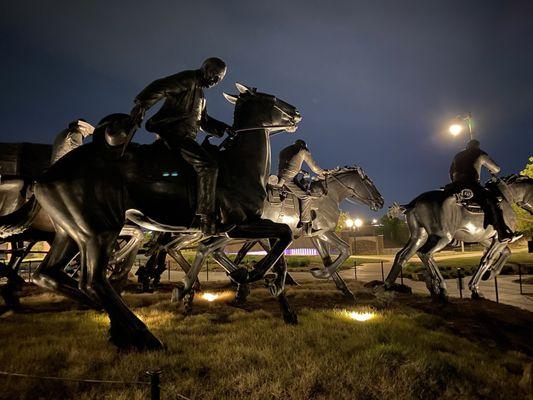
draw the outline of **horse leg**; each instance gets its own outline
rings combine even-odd
[[[6,304],[11,309],[16,310],[20,308],[20,301],[17,293],[21,290],[25,280],[19,276],[18,271],[20,266],[24,259],[29,253],[36,242],[30,242],[25,248],[23,243],[12,242],[12,248],[13,252],[8,264],[0,264],[0,268],[5,270],[0,272],[0,276],[5,276],[7,279],[7,283],[0,291],[1,296],[3,297]]]
[[[319,239],[326,243],[331,245],[339,250],[340,254],[334,261],[329,263],[328,265],[324,264],[325,268],[322,270],[316,269],[311,271],[314,277],[318,279],[327,279],[332,276],[350,255],[350,250],[349,245],[337,236],[334,232],[329,231],[320,235]],[[325,245],[326,250],[327,252],[327,248]]]
[[[138,232],[132,230],[133,228],[121,233],[124,235],[127,233],[131,235],[129,239],[123,247],[115,251],[112,255],[114,267],[108,279],[114,288],[119,292],[126,286],[129,274],[135,262],[139,249],[142,245],[143,239],[142,231],[138,230]]]
[[[230,274],[230,276],[236,283],[245,283],[254,282],[262,279],[265,275],[275,264],[283,254],[292,241],[292,232],[287,225],[275,223],[269,220],[261,219],[260,220],[239,225],[228,233],[230,237],[236,239],[255,239],[272,238],[277,239],[275,243],[265,257],[258,262],[250,273],[244,268],[240,268]]]
[[[150,332],[146,326],[129,308],[123,300],[112,287],[106,276],[107,267],[118,232],[110,232],[92,233],[82,238],[78,238],[80,249],[84,254],[82,258],[82,269],[87,270],[87,287],[96,294],[110,319],[110,340],[117,346],[121,348],[128,348],[132,347],[140,350],[149,349],[159,349],[163,347],[162,343]]]
[[[198,280],[198,275],[205,259],[207,257],[216,250],[224,246],[232,240],[227,237],[217,237],[208,239],[199,243],[194,261],[183,280],[183,285],[173,290],[172,299],[179,301],[184,300],[185,311],[188,315],[192,310],[192,303],[194,296],[194,290]]]
[[[271,249],[264,258],[257,263],[254,269],[249,275],[246,269],[240,268],[232,273],[232,279],[240,283],[246,283],[256,281],[264,277],[266,273],[271,268],[279,261],[285,250],[292,242],[292,231],[287,225],[275,223],[269,220],[260,220],[253,223],[238,226],[228,234],[233,238],[240,239],[252,239],[267,238],[276,240],[274,244],[271,240]],[[285,262],[281,262],[277,267],[277,272],[276,279],[267,283],[271,293],[278,298],[283,317],[285,322],[291,324],[297,324],[297,314],[291,307],[286,296],[284,279],[286,275],[286,271],[287,267]]]
[[[226,272],[229,275],[238,268],[234,263],[224,252],[222,248],[220,248],[212,253],[212,257]],[[245,283],[242,284],[236,283],[237,287],[234,302],[237,306],[245,303],[248,295],[250,294],[250,290],[249,286]]]
[[[385,280],[384,285],[386,290],[391,289],[393,286],[401,270],[409,259],[413,257],[416,252],[422,247],[428,238],[428,234],[424,228],[419,226],[412,215],[408,215],[408,219],[411,236],[407,244],[396,254],[391,270]]]
[[[267,253],[271,251],[271,246],[276,242],[271,239],[269,240],[262,240],[258,242],[259,244]],[[284,272],[285,276],[284,281],[285,285],[298,286],[297,282],[288,271]],[[285,262],[285,258],[283,254],[282,255],[273,268],[274,272],[278,271],[284,268],[283,264],[279,263]]]
[[[491,239],[480,243],[487,248],[486,249],[481,259],[477,269],[470,280],[468,285],[471,292],[471,299],[479,299],[483,297],[479,291],[479,283],[490,269],[493,262],[499,263],[501,258],[501,263],[504,263],[510,254],[510,250],[508,248],[506,243],[502,243],[495,239]]]
[[[429,290],[432,295],[436,295],[443,301],[447,301],[447,290],[445,281],[433,257],[433,255],[442,249],[451,242],[452,238],[450,237],[443,237],[435,235],[430,235],[427,241],[420,250],[418,254],[420,258],[430,273],[431,279]]]
[[[327,247],[323,241],[317,237],[311,237],[312,241],[320,256],[323,262],[324,267],[327,268],[334,263],[333,262]],[[331,275],[336,286],[342,293],[346,298],[355,300],[355,296],[349,289],[346,283],[336,270]],[[349,247],[348,250],[348,257],[343,257],[341,264],[349,257]],[[340,250],[342,255],[343,250]],[[338,258],[341,258],[340,254]]]
[[[253,240],[251,241],[247,241],[241,248],[238,252],[233,262],[234,265],[239,265],[247,254],[259,241],[257,240]]]
[[[70,238],[62,228],[56,226],[56,233],[50,250],[45,258],[32,275],[32,279],[35,284],[49,290],[58,292],[83,304],[92,308],[99,309],[99,303],[79,289],[79,283],[63,271],[67,265],[76,255],[80,251],[75,242]]]

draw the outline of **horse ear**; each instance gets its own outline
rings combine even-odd
[[[235,85],[239,92],[244,94],[245,93],[251,93],[252,91],[252,89],[251,88],[237,82],[236,81]]]
[[[225,93],[226,92],[223,92],[223,96],[225,97],[227,101],[233,104],[237,104],[236,103],[238,99],[238,96]]]

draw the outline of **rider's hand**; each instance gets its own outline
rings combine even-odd
[[[236,134],[236,132],[233,127],[228,125],[225,130],[227,134],[231,137],[234,137]]]

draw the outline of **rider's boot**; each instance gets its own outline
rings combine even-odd
[[[200,230],[207,235],[212,235],[216,234],[217,228],[216,224],[215,207],[216,184],[217,178],[217,169],[213,170],[205,170],[198,173],[197,180],[198,185],[197,196],[197,216],[199,219]]]

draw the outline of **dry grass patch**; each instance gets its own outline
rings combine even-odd
[[[271,300],[261,291],[251,296],[250,303],[267,302],[265,309],[237,309],[221,303],[198,303],[197,314],[184,318],[168,301],[168,294],[140,295],[126,295],[136,312],[168,347],[165,351],[140,353],[118,351],[106,341],[107,319],[102,313],[81,310],[7,315],[0,320],[0,370],[75,378],[126,380],[147,380],[144,371],[151,369],[163,369],[163,398],[176,399],[178,393],[197,399],[340,399],[485,398],[504,399],[525,397],[517,388],[526,357],[518,353],[495,350],[487,351],[482,345],[454,335],[442,318],[408,308],[378,309],[376,318],[363,322],[351,321],[341,309],[354,309],[342,303],[336,308],[326,301],[328,309],[320,309],[319,299],[339,299],[333,290],[315,293],[308,289],[295,291],[294,301],[302,304],[306,299],[312,308],[299,309],[299,326],[288,326],[283,323]],[[28,379],[0,377],[2,384],[1,399],[69,398],[84,399],[146,399],[146,391],[137,387],[32,381]]]

